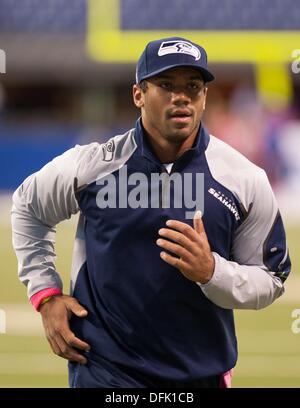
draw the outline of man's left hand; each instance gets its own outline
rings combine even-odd
[[[193,222],[194,224],[194,228],[187,224],[176,220],[168,220],[166,224],[168,228],[163,228],[159,230],[159,234],[161,237],[156,241],[157,245],[170,252],[176,255],[175,257],[163,251],[159,254],[164,261],[180,270],[183,275],[190,280],[202,283],[202,284],[206,283],[212,278],[214,271],[214,260],[207,237],[201,217],[201,211],[196,211]]]

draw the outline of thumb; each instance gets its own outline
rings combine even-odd
[[[197,233],[200,234],[204,232],[205,234],[204,224],[203,226],[202,217],[202,212],[199,210],[195,212],[193,222],[194,228]]]
[[[79,317],[83,317],[87,316],[88,313],[86,309],[79,304],[76,299],[72,299],[74,300],[69,304],[69,308],[75,315]]]

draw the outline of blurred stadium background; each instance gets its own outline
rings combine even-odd
[[[0,73],[0,250],[1,268],[0,309],[5,311],[7,320],[6,333],[0,333],[0,387],[67,387],[66,362],[52,354],[44,337],[39,315],[28,305],[25,290],[16,278],[17,264],[12,248],[9,216],[11,194],[24,178],[58,154],[77,143],[82,144],[97,140],[103,141],[118,132],[131,128],[139,113],[133,106],[131,92],[135,71],[135,62],[147,41],[165,35],[182,35],[195,40],[207,48],[211,67],[217,79],[209,88],[207,109],[204,122],[209,131],[229,143],[266,170],[277,196],[287,228],[287,233],[293,265],[293,273],[286,283],[286,294],[268,309],[261,311],[236,311],[237,333],[239,340],[239,359],[233,382],[234,387],[300,387],[300,335],[292,332],[292,311],[300,308],[300,247],[300,74],[296,72],[300,65],[292,51],[300,48],[300,4],[298,0],[250,0],[246,2],[235,0],[171,0],[164,2],[157,0],[42,0],[0,0],[0,48],[6,52],[6,73]],[[62,275],[68,292],[72,245],[76,218],[58,226],[57,251],[58,255],[57,266]]]

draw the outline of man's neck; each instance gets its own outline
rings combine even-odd
[[[194,144],[198,131],[193,132],[188,138],[181,143],[172,143],[165,139],[161,138],[155,138],[149,133],[145,130],[145,135],[147,138],[147,140],[155,154],[161,163],[172,163],[176,161],[184,152],[192,148]]]

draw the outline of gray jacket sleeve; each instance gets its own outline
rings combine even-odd
[[[27,287],[29,297],[46,288],[62,288],[62,282],[55,268],[55,225],[62,221],[69,218],[80,210],[75,196],[76,184],[79,188],[93,182],[118,169],[130,156],[136,147],[132,130],[123,135],[116,136],[104,145],[96,142],[81,146],[78,145],[57,157],[37,172],[26,179],[13,195],[12,222],[13,245],[18,259],[18,271],[20,279]],[[106,148],[113,143],[120,158],[112,160],[105,160]]]
[[[55,240],[56,224],[63,220],[70,218],[72,214],[78,213],[79,208],[75,197],[74,186],[78,167],[80,152],[80,146],[76,146],[50,162],[39,171],[33,174],[25,180],[13,195],[12,218],[12,234],[13,244],[17,257],[19,278],[27,287],[29,297],[43,289],[53,287],[62,289],[62,282],[55,268],[55,253],[54,246]]]
[[[269,305],[284,292],[283,283],[290,271],[290,261],[287,248],[284,228],[275,198],[265,172],[261,169],[257,174],[252,190],[252,198],[248,216],[236,231],[233,242],[232,251],[232,261],[228,261],[216,253],[212,253],[215,260],[215,269],[212,279],[206,284],[198,283],[205,295],[213,302],[222,308],[231,309],[260,309]]]

